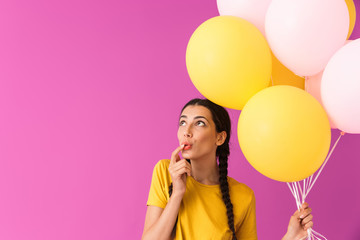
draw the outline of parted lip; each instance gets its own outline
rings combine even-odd
[[[191,143],[184,141],[186,142],[182,142],[181,145],[190,146],[192,146],[192,144],[189,144]]]

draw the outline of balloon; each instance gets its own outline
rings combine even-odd
[[[240,146],[245,157],[254,168],[262,174],[277,181],[288,182],[300,181],[312,175],[321,166],[324,161],[330,146],[331,134],[329,122],[325,111],[317,100],[308,93],[298,88],[291,86],[280,85],[267,88],[259,92],[250,99],[241,112],[238,123],[238,138]]]
[[[279,85],[287,85],[297,87],[301,89],[305,89],[305,81],[304,77],[301,77],[296,75],[288,69],[272,54],[272,71],[271,80],[270,86]]]
[[[320,104],[325,108],[323,105],[321,97],[321,81],[323,73],[323,71],[319,73],[313,76],[312,76],[305,80],[305,91],[309,93],[314,97],[315,97]],[[331,128],[337,129],[335,125],[329,117],[330,116],[328,116]]]
[[[323,73],[323,71],[321,71],[321,72],[313,76],[308,77],[305,81],[305,90],[318,100],[321,105],[325,108],[321,98],[321,84]],[[337,128],[335,124],[331,119],[329,116],[328,116],[331,128],[335,129]],[[353,40],[348,40],[344,43],[346,44],[352,41]]]
[[[323,104],[329,117],[334,123],[336,127],[345,132],[350,133],[360,133],[360,69],[359,65],[360,61],[360,39],[356,39],[342,47],[330,60],[324,71],[321,84],[321,96]]]
[[[331,57],[345,42],[349,27],[349,12],[344,0],[304,0],[298,1],[290,0],[274,0],[270,3],[265,20],[265,26],[266,36],[271,49],[280,62],[296,74],[300,76],[312,76],[323,70]]]
[[[355,6],[353,0],[345,0],[346,3],[349,11],[350,22],[349,29],[347,37],[348,40],[351,35],[353,31],[355,25],[356,19],[356,11]]]
[[[265,22],[265,18],[266,12],[271,1],[272,0],[217,0],[217,4],[218,10],[220,15],[230,15],[240,17],[250,22],[256,26],[261,32],[265,37],[265,28],[264,26]]]
[[[254,25],[247,21],[238,17],[230,16],[219,16],[210,19],[201,24],[196,30],[191,37],[188,44],[186,54],[186,64],[189,75],[196,88],[208,99],[222,106],[241,110],[247,101],[256,93],[269,85],[271,72],[271,56],[270,49],[264,37],[261,33]]]

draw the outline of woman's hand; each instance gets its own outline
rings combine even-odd
[[[184,145],[181,145],[173,151],[170,162],[169,167],[169,171],[172,179],[173,187],[173,193],[171,194],[177,194],[182,195],[185,193],[186,189],[186,180],[187,176],[191,176],[191,165],[185,160],[187,159],[180,159],[179,154],[179,153],[184,147]]]
[[[308,229],[313,227],[313,221],[312,223],[313,216],[311,215],[312,209],[308,207],[310,206],[306,202],[301,205],[300,211],[298,210],[291,216],[288,227],[288,230],[286,234],[283,239],[284,240],[295,240],[306,239],[307,235],[308,235],[307,231]]]

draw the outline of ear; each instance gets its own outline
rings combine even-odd
[[[223,132],[217,133],[217,137],[216,144],[218,146],[220,146],[225,142],[227,135],[226,131],[221,131]]]

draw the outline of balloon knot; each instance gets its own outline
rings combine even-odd
[[[342,136],[345,135],[345,132],[341,131],[341,134]]]

